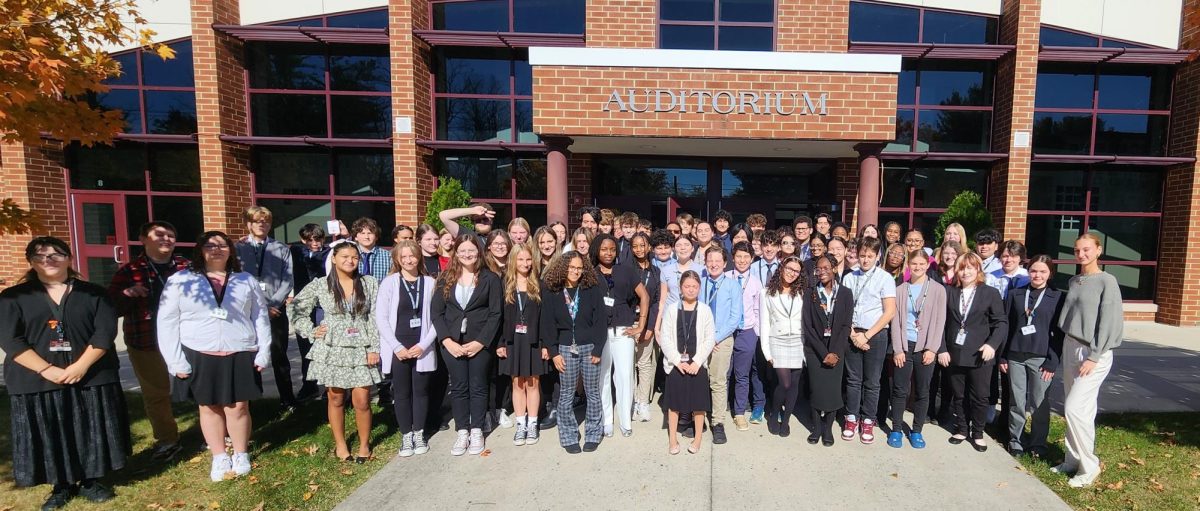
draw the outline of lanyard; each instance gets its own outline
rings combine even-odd
[[[909,301],[910,307],[916,317],[919,319],[925,303],[930,284],[927,278],[926,281],[921,285],[923,287],[919,301],[914,301],[911,294],[909,294]],[[910,282],[910,289],[912,285]]]
[[[229,279],[230,275],[227,274],[224,282],[219,293],[216,287],[208,276],[205,273],[203,276],[206,282],[208,283],[218,307],[221,308],[223,304],[223,300],[229,287]]]
[[[979,290],[975,288],[971,288],[969,299],[965,289],[960,296],[960,312],[961,316],[960,323],[960,330],[965,329],[965,325],[968,313]]]
[[[519,315],[521,319],[520,322],[521,324],[525,324],[525,306],[523,296],[523,292],[517,290],[516,297]]]
[[[563,291],[564,300],[573,323],[574,322],[579,309],[579,297],[580,293],[578,288],[577,288],[573,298],[566,287]]]
[[[827,315],[831,317],[833,312],[835,302],[840,286],[835,282],[833,282],[833,289],[832,294],[828,295],[827,296],[825,287],[820,287],[819,290],[818,295],[820,299],[822,309]]]
[[[74,279],[69,279],[66,284],[66,289],[57,304],[50,297],[48,289],[45,295],[45,299],[47,300],[52,317],[60,325],[64,324],[66,305],[68,298],[72,292],[74,283]]]
[[[406,291],[409,296],[411,305],[415,316],[418,312],[419,314],[423,283],[421,278],[419,276],[418,279],[411,285],[402,278],[401,280],[404,282]]]
[[[874,274],[878,270],[878,266],[874,266],[871,270],[863,274],[862,278],[858,280],[857,285],[854,290],[854,298],[856,302],[861,299],[861,292],[869,283]]]
[[[1030,308],[1029,302],[1030,296],[1034,290],[1031,287],[1026,294],[1024,302],[1024,307],[1027,318],[1027,325],[1032,324],[1035,316],[1037,307],[1039,306],[1046,293],[1047,289],[1043,288],[1032,308]]]
[[[698,313],[695,308],[693,311],[691,324],[689,325],[685,318],[683,303],[681,300],[680,304],[678,321],[682,323],[683,329],[683,334],[681,338],[682,343],[677,343],[677,349],[682,354],[688,354],[688,347],[695,335],[697,320],[698,322]]]

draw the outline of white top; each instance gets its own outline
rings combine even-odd
[[[855,328],[869,329],[883,316],[883,298],[896,298],[896,286],[893,277],[877,265],[870,270],[865,272],[859,268],[842,278],[842,291],[851,291],[855,304],[852,325]]]
[[[255,365],[266,368],[270,365],[271,326],[266,299],[255,278],[246,272],[236,272],[227,276],[223,300],[219,305],[206,276],[190,270],[184,270],[174,274],[168,279],[161,296],[157,319],[157,333],[159,346],[170,373],[191,373],[192,369],[182,350],[183,345],[194,351],[232,352],[256,351]]]
[[[679,311],[679,306],[674,306],[664,309],[662,316],[661,327],[657,333],[656,337],[663,355],[662,359],[664,371],[669,374],[680,362],[680,354],[677,348],[677,326],[676,321]],[[715,324],[711,310],[706,304],[698,301],[696,308],[697,348],[693,360],[701,361],[705,368],[708,364],[708,358],[715,346]]]
[[[802,337],[803,299],[801,292],[794,296],[784,293],[771,296],[766,289],[762,289],[760,296],[759,329],[760,340],[759,344],[764,356],[768,360],[774,359],[770,346],[772,337]]]

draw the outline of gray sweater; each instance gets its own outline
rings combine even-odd
[[[1077,276],[1071,279],[1068,293],[1065,299],[1059,323],[1060,327],[1066,335],[1089,345],[1091,349],[1088,359],[1098,363],[1101,356],[1120,345],[1122,341],[1123,331],[1123,307],[1119,285],[1115,277],[1105,271],[1096,274]]]

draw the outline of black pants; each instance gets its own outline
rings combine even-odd
[[[544,417],[549,417],[550,412],[557,410],[558,398],[560,391],[560,381],[559,372],[555,369],[551,362],[550,371],[540,377],[539,384],[541,395],[545,399],[544,408],[546,411]]]
[[[403,434],[424,429],[429,405],[429,387],[434,372],[417,372],[417,359],[412,359],[400,361],[393,352],[393,359],[391,363],[392,387],[394,399],[394,411],[399,430]]]
[[[489,401],[488,410],[502,409],[506,411],[512,409],[512,376],[499,373],[499,359],[497,357],[489,370],[490,379],[489,392]]]
[[[969,431],[970,438],[979,439],[983,438],[989,397],[990,377],[994,364],[988,364],[980,367],[971,367],[953,366],[949,367],[950,378],[953,394],[951,409],[956,416],[953,433],[967,435]],[[971,426],[968,431],[968,418]]]
[[[280,315],[270,318],[272,340],[270,350],[272,368],[281,404],[286,405],[296,404],[291,375],[291,366],[288,356],[289,334],[289,326],[286,311],[282,310]]]
[[[894,369],[891,391],[891,426],[893,431],[903,431],[903,415],[910,390],[911,379],[911,392],[914,396],[914,419],[911,425],[911,432],[920,433],[927,418],[930,398],[930,383],[934,370],[937,364],[936,360],[927,365],[922,363],[924,352],[913,352],[911,343],[905,357],[905,363],[903,367],[896,367],[892,360],[887,361]]]
[[[456,429],[460,430],[478,428],[482,428],[487,405],[490,368],[493,356],[489,350],[482,350],[473,357],[455,357],[443,348],[442,355],[449,377],[450,397]]]

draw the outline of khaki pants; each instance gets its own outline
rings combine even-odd
[[[728,378],[734,340],[733,336],[729,336],[718,343],[714,348],[709,358],[708,371],[712,401],[711,425],[723,424],[729,413],[728,396]]]
[[[634,403],[649,405],[652,401],[653,387],[657,369],[655,362],[655,352],[657,344],[653,341],[635,344],[635,362],[637,383],[634,395]]]
[[[179,439],[178,427],[172,412],[170,390],[170,377],[164,360],[160,352],[156,350],[151,351],[130,349],[127,352],[136,377],[139,382],[143,396],[144,410],[151,424],[154,438],[158,444],[170,444],[177,443]]]

